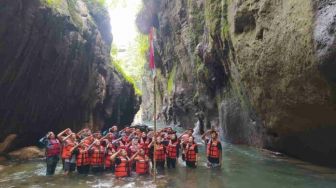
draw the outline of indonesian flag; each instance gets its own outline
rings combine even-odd
[[[154,33],[155,31],[153,26],[150,30],[149,38],[150,46],[150,52],[149,63],[149,67],[152,72],[153,76],[154,79],[155,76],[155,69],[154,54],[154,42],[153,44],[154,38]]]

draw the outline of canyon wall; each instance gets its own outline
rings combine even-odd
[[[336,1],[330,0],[309,1],[305,0],[161,0],[144,0],[144,7],[138,15],[137,23],[140,30],[146,34],[152,24],[157,28],[155,51],[158,72],[159,108],[165,121],[192,128],[197,121],[206,128],[212,125],[221,126],[226,140],[233,143],[247,144],[282,152],[301,159],[321,164],[336,166],[334,159],[336,155],[336,116],[336,18]],[[145,106],[152,106],[151,102],[144,100]]]
[[[68,127],[77,131],[84,127],[89,127],[96,131],[116,123],[123,125],[130,124],[139,107],[140,99],[134,92],[133,86],[124,79],[111,64],[110,51],[112,40],[110,21],[108,13],[104,6],[97,1],[83,0],[2,0],[0,4],[0,131],[0,141],[8,134],[14,133],[18,135],[12,148],[20,147],[37,143],[38,139],[51,130],[57,132]]]

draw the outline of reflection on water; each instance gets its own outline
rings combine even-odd
[[[130,178],[116,179],[112,173],[106,173],[98,175],[91,175],[83,176],[75,173],[69,176],[63,176],[61,168],[61,164],[57,167],[55,176],[49,177],[44,176],[45,172],[45,165],[43,160],[24,162],[11,162],[7,163],[5,169],[0,172],[0,187],[31,187],[35,188],[44,187],[94,187],[98,188],[105,187],[118,187],[122,188],[141,187],[151,188],[152,187],[175,187],[192,188],[196,187],[227,188],[244,188],[248,187],[259,188],[288,188],[292,187],[299,188],[327,188],[336,187],[336,170],[312,165],[307,163],[274,154],[274,153],[245,146],[237,146],[226,143],[223,144],[224,156],[224,163],[222,169],[210,169],[206,167],[206,163],[204,146],[198,138],[197,140],[200,145],[201,160],[197,169],[187,169],[180,158],[177,169],[171,170],[166,169],[158,175],[156,184],[154,184],[150,176],[138,176],[134,174]]]

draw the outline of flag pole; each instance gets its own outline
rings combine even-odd
[[[153,103],[154,101],[153,107],[154,107],[153,111],[154,123],[154,134],[153,139],[154,144],[153,159],[154,182],[156,182],[156,147],[157,149],[156,140],[156,128],[157,124],[156,113],[156,76],[155,71],[154,52],[154,40],[155,30],[153,26],[150,30],[150,69],[152,70],[153,82],[153,90],[154,98]]]
[[[156,77],[155,75],[153,79],[154,85],[154,138],[153,136],[154,142],[154,152],[153,156],[154,160],[153,159],[154,165],[153,164],[154,173],[154,182],[156,182],[156,154],[155,156],[156,152],[156,146],[157,148],[156,139],[156,123],[157,125],[156,118]]]

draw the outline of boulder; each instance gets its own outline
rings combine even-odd
[[[23,160],[27,160],[31,159],[40,158],[45,156],[45,151],[42,149],[37,148],[39,147],[33,146],[28,146],[30,147],[25,147],[15,151],[11,152],[8,154],[11,159]]]
[[[0,153],[3,152],[4,152],[11,146],[12,142],[16,139],[17,135],[15,134],[11,134],[7,136],[1,144],[0,142]]]

